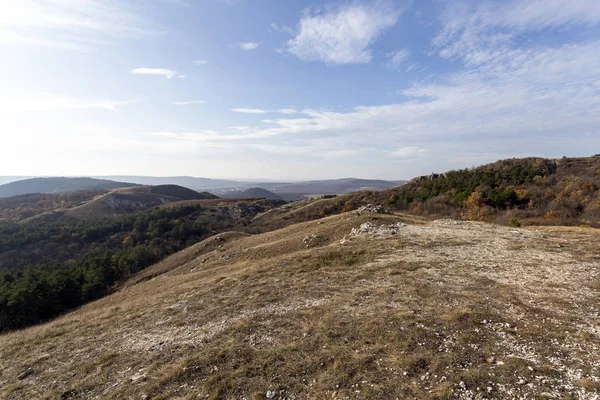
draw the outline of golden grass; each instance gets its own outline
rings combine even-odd
[[[543,229],[544,237],[521,238],[506,228],[475,224],[439,228],[405,216],[371,214],[356,216],[345,214],[303,223],[260,235],[224,234],[223,239],[210,238],[146,270],[116,293],[44,325],[0,336],[0,391],[5,399],[79,398],[138,399],[147,394],[152,399],[195,399],[264,398],[267,390],[275,390],[281,399],[385,399],[390,398],[441,399],[462,397],[501,398],[533,397],[545,392],[561,397],[591,398],[598,393],[599,372],[590,366],[600,361],[593,349],[600,341],[591,324],[600,296],[587,286],[586,277],[598,276],[598,263],[584,256],[595,248],[594,242],[565,230]],[[361,223],[392,224],[400,220],[416,222],[397,235],[382,237],[355,237],[342,246],[340,240]],[[302,238],[314,234],[324,238],[316,247],[307,248]],[[16,377],[30,366],[35,373],[21,382]],[[548,283],[538,275],[541,264],[551,273]],[[565,248],[553,248],[556,240],[564,240]]]

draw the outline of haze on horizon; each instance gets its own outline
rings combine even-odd
[[[141,175],[290,180],[355,177],[381,179],[401,179],[513,157],[534,156],[552,157],[593,155],[600,152],[600,2],[592,0],[469,1],[433,2],[378,0],[287,1],[249,0],[18,0],[0,0],[0,47],[4,55],[0,70],[0,175],[61,176]]]

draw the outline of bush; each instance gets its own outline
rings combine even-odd
[[[521,223],[515,218],[512,218],[510,221],[510,226],[515,227],[521,227]]]

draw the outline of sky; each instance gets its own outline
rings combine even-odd
[[[554,157],[600,154],[600,2],[596,0],[409,1],[395,0],[0,0],[0,175],[57,176],[144,175],[164,176],[185,175],[215,178],[300,180],[348,177],[398,179],[478,165],[506,158],[531,156]]]

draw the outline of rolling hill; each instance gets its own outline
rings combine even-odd
[[[303,199],[310,195],[335,194],[340,194],[366,190],[381,190],[396,186],[406,181],[394,181],[359,179],[351,178],[294,182],[246,182],[230,180],[189,177],[155,177],[133,176],[106,176],[100,178],[126,181],[146,185],[175,184],[197,190],[208,190],[220,197],[229,197],[230,192],[247,190],[258,187],[272,192],[288,201]]]
[[[275,193],[300,195],[315,194],[342,194],[365,190],[382,190],[397,186],[406,181],[394,181],[376,180],[349,178],[342,179],[320,180],[286,183],[261,183],[256,186],[263,187]]]
[[[69,192],[85,190],[101,190],[135,186],[136,184],[100,179],[88,178],[84,177],[78,178],[56,177],[49,177],[47,178],[34,178],[15,181],[0,185],[0,197],[10,197],[20,195],[36,193],[54,193]]]
[[[81,220],[90,220],[106,218],[110,218],[135,212],[170,203],[191,200],[198,200],[215,199],[219,197],[207,192],[200,193],[182,186],[174,185],[158,185],[156,186],[143,186],[115,189],[96,197],[90,201],[79,206],[69,209],[65,212],[65,216]]]
[[[600,285],[599,230],[575,228],[514,229],[485,223],[448,220],[431,221],[405,215],[350,212],[257,235],[234,232],[212,236],[148,268],[115,293],[43,325],[0,336],[0,392],[5,399],[79,398],[165,399],[170,398],[240,398],[325,399],[571,398],[595,400],[599,392],[597,312]]]
[[[258,187],[252,187],[254,188],[236,190],[224,191],[222,192],[221,197],[228,198],[263,198],[278,199],[282,199],[282,197],[268,190]]]
[[[186,187],[195,190],[205,190],[219,188],[226,188],[243,186],[247,183],[233,180],[213,179],[200,177],[184,176],[158,177],[150,176],[143,176],[115,175],[113,176],[102,176],[96,178],[120,181],[125,181],[148,186],[165,185],[177,185]]]

